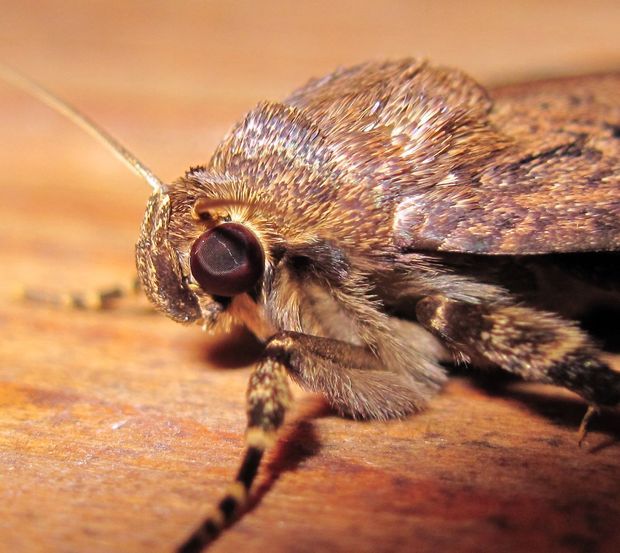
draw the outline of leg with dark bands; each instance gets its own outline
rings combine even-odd
[[[244,459],[234,482],[212,513],[178,550],[183,553],[198,552],[217,536],[247,505],[248,495],[264,451],[275,442],[277,429],[281,426],[290,400],[288,381],[289,375],[306,388],[323,393],[334,407],[343,413],[357,417],[383,419],[400,417],[420,409],[440,386],[446,376],[438,366],[429,366],[429,372],[435,375],[434,385],[416,382],[408,375],[385,370],[380,359],[366,348],[334,340],[283,331],[268,342],[262,359],[250,379],[247,397],[248,423],[246,437],[247,448]]]
[[[257,473],[264,452],[275,442],[277,430],[282,424],[286,410],[290,402],[290,394],[286,369],[267,350],[263,359],[256,368],[250,379],[247,396],[247,408],[248,422],[246,436],[246,449],[242,463],[234,481],[217,505],[215,509],[179,549],[179,553],[192,553],[200,551],[209,543],[229,524],[237,517],[247,504],[249,491]]]
[[[616,406],[620,401],[620,374],[612,370],[601,358],[600,353],[592,343],[588,335],[571,322],[553,314],[526,307],[511,305],[492,306],[469,304],[435,296],[425,298],[419,302],[416,311],[419,322],[443,341],[458,357],[479,365],[495,365],[529,380],[561,385],[579,394],[591,404],[597,406]]]

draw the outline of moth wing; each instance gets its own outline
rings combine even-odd
[[[375,203],[392,206],[394,244],[407,251],[446,251],[488,254],[527,254],[620,249],[620,75],[561,79],[496,89],[491,95],[468,76],[456,70],[428,66],[425,62],[411,59],[397,62],[363,64],[312,81],[285,100],[286,104],[300,109],[316,123],[331,150],[332,159],[346,160],[340,171],[357,182],[359,192],[372,196]]]
[[[426,190],[411,189],[411,194],[401,200],[396,208],[393,227],[395,240],[400,247],[410,250],[435,250],[484,254],[540,254],[556,252],[615,251],[620,249],[620,74],[548,81],[499,89],[494,93],[494,105],[488,116],[489,124],[504,136],[508,146],[488,157],[482,166],[465,180],[460,178],[458,168],[453,169],[451,177]]]

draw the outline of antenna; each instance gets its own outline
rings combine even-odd
[[[0,78],[23,90],[66,117],[76,125],[101,142],[129,167],[146,181],[154,191],[161,190],[165,187],[158,177],[121,144],[103,129],[86,116],[42,86],[10,67],[0,63]]]

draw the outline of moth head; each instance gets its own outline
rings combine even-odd
[[[148,203],[140,237],[136,249],[137,266],[143,289],[155,306],[173,319],[182,322],[199,322],[211,329],[239,296],[248,296],[253,303],[259,299],[266,266],[265,236],[249,215],[247,208],[230,200],[205,196],[203,190],[191,186],[184,178],[152,194]]]

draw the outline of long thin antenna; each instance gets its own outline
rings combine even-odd
[[[37,83],[8,66],[0,63],[0,78],[25,91],[59,113],[65,116],[79,127],[101,142],[137,174],[146,180],[153,190],[158,191],[164,187],[162,181],[148,168],[114,138],[90,119],[63,100]]]

